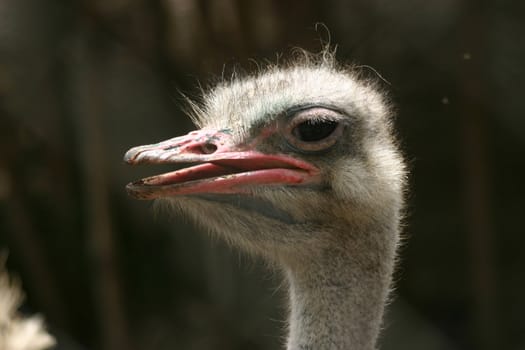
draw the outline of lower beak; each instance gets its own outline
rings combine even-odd
[[[183,195],[210,193],[245,193],[255,186],[265,185],[270,186],[291,186],[318,182],[318,169],[310,163],[282,154],[266,154],[250,149],[243,149],[236,147],[228,130],[211,130],[203,129],[156,144],[136,147],[129,150],[124,157],[125,162],[132,165],[141,164],[178,164],[183,163],[195,165],[171,172],[145,178],[127,185],[127,190],[129,194],[138,199],[151,199]]]

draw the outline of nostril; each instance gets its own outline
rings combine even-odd
[[[201,143],[197,144],[194,144],[184,149],[184,153],[203,154],[211,154],[217,151],[217,146],[211,143],[207,143],[199,144]]]
[[[211,143],[204,143],[200,148],[202,153],[205,154],[210,154],[214,153],[217,149],[217,146]]]

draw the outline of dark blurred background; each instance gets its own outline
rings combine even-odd
[[[28,296],[24,311],[43,313],[52,332],[59,338],[59,349],[139,350],[144,349],[277,349],[284,342],[285,294],[278,286],[281,280],[257,261],[208,238],[184,220],[153,209],[152,203],[135,201],[125,194],[125,183],[152,173],[146,169],[125,167],[121,158],[128,148],[173,137],[193,129],[182,109],[181,91],[196,98],[201,85],[209,85],[238,66],[249,72],[258,67],[251,59],[276,61],[277,52],[289,56],[294,46],[318,52],[326,41],[337,44],[339,60],[374,67],[388,82],[383,82],[397,106],[397,126],[411,170],[404,248],[396,277],[397,286],[381,342],[383,349],[525,349],[525,232],[523,228],[525,187],[525,3],[516,1],[424,0],[327,0],[323,1],[159,0],[1,0],[0,5],[0,248],[9,250],[8,268],[21,279]],[[376,73],[364,67],[371,77]]]

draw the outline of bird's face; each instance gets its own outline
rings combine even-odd
[[[218,87],[205,98],[206,104],[199,117],[200,130],[156,144],[132,148],[125,154],[125,161],[130,164],[155,163],[185,164],[190,166],[172,172],[154,176],[127,185],[128,193],[139,199],[165,198],[213,231],[217,231],[227,239],[244,247],[261,251],[294,249],[298,244],[331,239],[317,236],[321,226],[325,232],[341,224],[338,220],[358,224],[381,200],[399,200],[402,173],[395,170],[402,163],[391,142],[386,119],[387,111],[379,95],[370,88],[344,73],[321,67],[313,68],[301,67],[287,70],[276,70],[258,77]]]

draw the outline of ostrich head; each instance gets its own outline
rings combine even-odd
[[[309,57],[286,67],[272,67],[256,75],[221,84],[205,95],[195,118],[200,130],[156,144],[131,148],[124,157],[128,164],[157,163],[182,163],[190,166],[176,171],[143,179],[128,185],[128,193],[139,199],[163,198],[207,228],[241,249],[261,255],[284,269],[290,282],[292,301],[289,349],[312,345],[315,349],[334,348],[325,344],[352,344],[355,349],[372,348],[378,331],[384,302],[387,295],[398,237],[398,228],[404,180],[404,166],[392,136],[389,108],[383,96],[370,81],[360,79],[350,69],[339,67],[328,54],[319,59]],[[336,316],[334,308],[347,310],[351,315]],[[316,328],[316,336],[308,335],[309,324]],[[312,313],[317,313],[316,320],[309,322]]]

